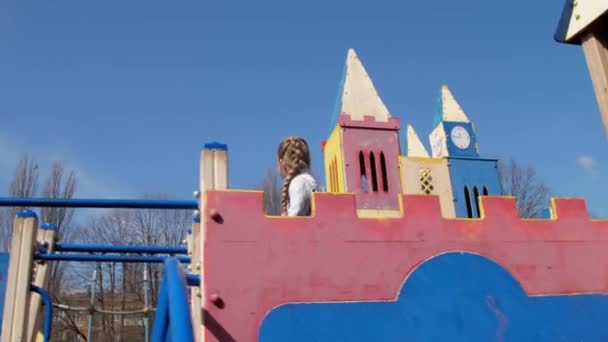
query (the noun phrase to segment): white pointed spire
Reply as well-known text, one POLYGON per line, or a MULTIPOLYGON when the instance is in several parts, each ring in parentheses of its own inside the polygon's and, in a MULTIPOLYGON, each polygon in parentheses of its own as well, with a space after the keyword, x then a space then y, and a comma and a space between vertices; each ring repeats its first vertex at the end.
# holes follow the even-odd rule
POLYGON ((462 109, 447 86, 448 85, 441 85, 441 106, 442 120, 452 122, 469 122, 468 118, 462 109))
POLYGON ((381 99, 372 81, 357 55, 354 49, 349 49, 347 57, 344 81, 340 95, 340 106, 339 111, 349 115, 354 120, 362 120, 364 116, 371 116, 375 117, 376 121, 386 122, 391 116, 387 108, 381 99))
POLYGON ((407 127, 407 135, 406 139, 407 147, 406 155, 409 157, 424 157, 429 158, 429 154, 426 149, 422 143, 413 126, 409 125, 407 127))

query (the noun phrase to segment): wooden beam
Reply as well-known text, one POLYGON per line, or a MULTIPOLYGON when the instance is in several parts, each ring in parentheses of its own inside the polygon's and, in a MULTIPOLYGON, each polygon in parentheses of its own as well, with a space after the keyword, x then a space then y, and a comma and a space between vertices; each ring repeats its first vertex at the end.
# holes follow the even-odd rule
POLYGON ((191 314, 194 331, 195 340, 201 342, 205 341, 202 310, 205 299, 205 291, 201 290, 204 285, 202 277, 204 262, 202 258, 204 246, 205 234, 205 192, 208 190, 224 190, 228 188, 228 163, 227 146, 220 143, 210 143, 205 145, 200 157, 200 175, 198 199, 200 220, 192 223, 192 233, 190 239, 190 245, 188 249, 191 256, 191 272, 197 274, 201 275, 201 282, 200 286, 191 288, 191 314))
POLYGON ((589 33, 582 38, 582 46, 595 92, 596 98, 604 127, 606 136, 608 137, 608 24, 608 20, 605 16, 602 21, 597 23, 590 31, 589 33))
POLYGON ((1 335, 3 341, 27 341, 27 325, 30 295, 30 286, 32 278, 32 266, 34 250, 34 245, 38 224, 38 220, 35 214, 30 211, 24 211, 19 213, 14 220, 9 261, 9 265, 3 314, 2 331, 1 335))
MULTIPOLYGON (((36 341, 38 337, 42 332, 43 320, 43 307, 41 301, 41 297, 37 294, 30 292, 30 305, 28 313, 29 317, 27 321, 27 332, 28 336, 27 341, 36 341)), ((56 239, 56 225, 46 224, 41 227, 37 232, 37 241, 46 244, 49 253, 54 252, 56 239)), ((41 288, 45 288, 50 274, 50 262, 46 262, 34 263, 33 285, 37 286, 41 288)))

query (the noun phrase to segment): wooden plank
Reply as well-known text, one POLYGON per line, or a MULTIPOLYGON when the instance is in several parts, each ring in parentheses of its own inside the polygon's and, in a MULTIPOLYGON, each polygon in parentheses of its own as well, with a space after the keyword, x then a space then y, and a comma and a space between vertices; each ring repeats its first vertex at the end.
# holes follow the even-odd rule
MULTIPOLYGON (((608 40, 606 37, 606 32, 598 29, 584 37, 582 41, 582 45, 589 71, 592 80, 596 98, 604 127, 606 136, 608 136, 608 40)), ((607 25, 603 25, 605 30, 607 25)))
POLYGON ((214 174, 213 159, 213 151, 206 149, 201 152, 200 163, 200 184, 199 184, 201 191, 201 196, 200 200, 202 201, 203 199, 202 197, 205 190, 209 188, 213 188, 214 181, 213 172, 214 174))
POLYGON ((573 6, 565 39, 570 41, 576 38, 576 36, 584 32, 588 28, 592 26, 602 15, 608 11, 608 1, 602 0, 577 0, 573 2, 573 6))
POLYGON ((14 220, 13 235, 11 245, 9 268, 5 298, 9 299, 5 303, 3 319, 2 334, 3 340, 10 341, 24 341, 27 337, 27 310, 29 310, 30 291, 30 287, 32 276, 32 263, 33 259, 35 235, 38 224, 38 220, 34 213, 30 211, 26 211, 18 214, 18 217, 14 220))
MULTIPOLYGON (((202 216, 205 211, 205 192, 208 190, 222 189, 227 189, 228 185, 228 159, 226 146, 218 143, 213 143, 205 146, 201 153, 200 164, 200 174, 199 212, 202 216)), ((192 272, 201 275, 204 263, 202 259, 204 244, 205 219, 201 219, 192 224, 191 249, 191 258, 192 272)), ((205 338, 203 322, 203 304, 205 300, 204 295, 202 278, 200 287, 193 287, 191 295, 191 314, 196 342, 197 341, 205 342, 205 338)))
POLYGON ((17 277, 19 269, 19 263, 21 251, 21 240, 23 236, 22 232, 16 228, 22 226, 23 218, 17 216, 14 220, 13 225, 13 231, 10 248, 9 261, 7 273, 7 281, 5 291, 5 298, 3 314, 2 331, 1 336, 12 336, 13 318, 15 303, 15 295, 17 284, 17 277))
MULTIPOLYGON (((195 341, 200 341, 200 338, 202 330, 202 314, 201 291, 201 286, 191 287, 191 314, 193 325, 195 341)), ((200 222, 193 222, 192 227, 192 233, 189 239, 191 250, 191 258, 192 273, 201 274, 201 265, 200 238, 200 222)))
POLYGON ((214 170, 214 184, 213 189, 220 189, 222 190, 227 189, 228 177, 228 168, 227 151, 223 150, 216 150, 213 152, 214 166, 213 164, 214 170))
MULTIPOLYGON (((28 326, 27 330, 28 336, 28 341, 37 341, 37 335, 42 333, 43 314, 41 298, 38 294, 32 293, 30 291, 30 297, 29 318, 27 322, 28 326)), ((56 226, 48 224, 43 226, 38 230, 37 237, 37 241, 46 245, 48 249, 48 252, 53 252, 55 247, 56 226)), ((47 261, 43 263, 35 263, 34 267, 33 284, 44 289, 47 283, 50 271, 50 265, 47 261)))

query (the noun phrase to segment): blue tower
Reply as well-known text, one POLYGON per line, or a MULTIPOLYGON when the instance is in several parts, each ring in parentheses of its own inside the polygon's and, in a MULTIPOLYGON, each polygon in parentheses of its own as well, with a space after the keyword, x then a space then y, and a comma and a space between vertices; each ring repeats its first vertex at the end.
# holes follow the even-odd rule
POLYGON ((434 121, 434 128, 429 136, 433 158, 448 158, 449 174, 456 216, 462 218, 476 218, 481 216, 481 209, 479 205, 479 196, 488 195, 501 195, 502 191, 500 183, 496 159, 490 159, 480 158, 474 126, 459 105, 446 85, 442 85, 439 101, 439 108, 434 121))

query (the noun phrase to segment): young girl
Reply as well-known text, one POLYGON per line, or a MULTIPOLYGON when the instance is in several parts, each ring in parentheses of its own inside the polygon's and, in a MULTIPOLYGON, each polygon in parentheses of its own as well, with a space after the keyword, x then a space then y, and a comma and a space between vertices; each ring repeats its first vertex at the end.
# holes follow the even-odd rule
POLYGON ((279 172, 284 178, 281 201, 282 205, 282 215, 293 216, 307 216, 311 215, 311 193, 317 190, 317 186, 316 181, 310 172, 310 165, 311 165, 309 148, 307 142, 300 137, 290 136, 282 141, 279 145, 277 155, 279 172))

